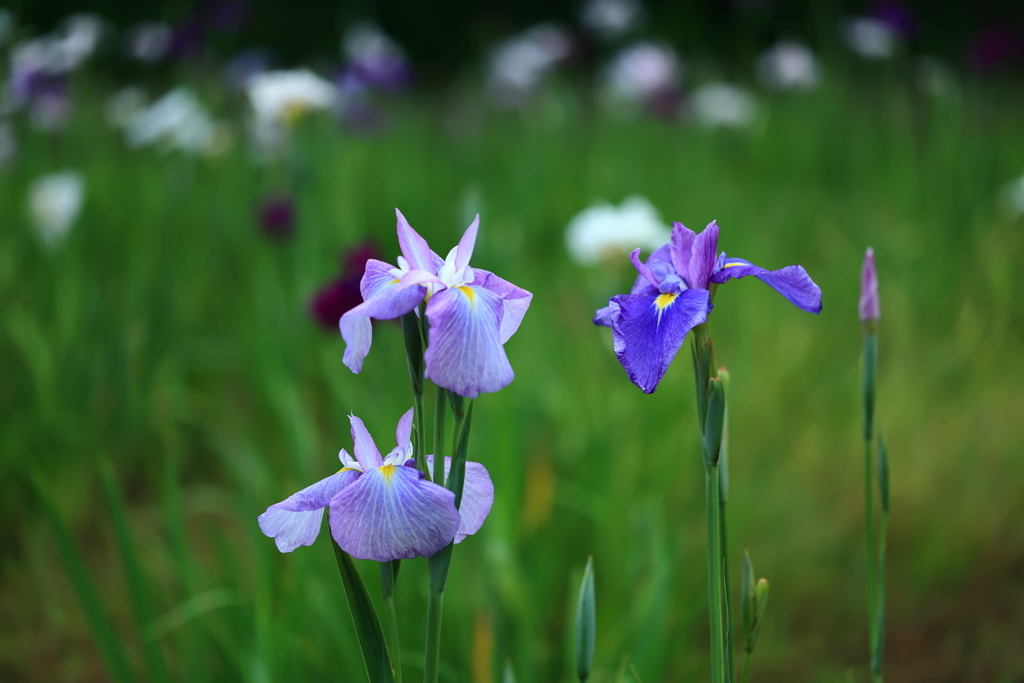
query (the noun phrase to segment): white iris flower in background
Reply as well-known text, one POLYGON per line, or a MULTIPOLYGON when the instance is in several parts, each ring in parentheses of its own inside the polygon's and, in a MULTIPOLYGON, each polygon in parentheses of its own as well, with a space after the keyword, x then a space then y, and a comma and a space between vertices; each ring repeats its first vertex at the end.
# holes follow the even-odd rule
POLYGON ((77 218, 84 201, 84 182, 81 174, 75 171, 67 170, 40 177, 30 185, 28 204, 29 212, 41 240, 47 247, 52 248, 59 246, 77 218))
POLYGON ((667 243, 670 236, 670 230, 661 220, 656 208, 643 196, 632 195, 625 198, 619 206, 606 203, 596 204, 578 213, 568 224, 565 235, 566 248, 574 261, 583 266, 594 265, 607 258, 620 259, 638 247, 647 250, 653 250, 667 243))

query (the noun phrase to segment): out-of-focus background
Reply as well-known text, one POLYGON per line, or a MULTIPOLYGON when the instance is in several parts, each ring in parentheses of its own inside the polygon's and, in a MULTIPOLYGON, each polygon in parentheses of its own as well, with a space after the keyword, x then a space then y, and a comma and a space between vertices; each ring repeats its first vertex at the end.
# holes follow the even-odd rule
MULTIPOLYGON (((445 604, 441 676, 451 682, 496 682, 508 661, 521 681, 570 681, 572 604, 587 555, 595 556, 598 616, 595 682, 700 680, 708 677, 704 494, 689 358, 685 349, 652 397, 630 384, 612 352, 609 331, 590 324, 593 311, 632 283, 628 251, 662 244, 673 219, 697 230, 717 219, 724 251, 771 269, 801 263, 825 292, 821 316, 802 313, 757 280, 722 285, 710 321, 718 362, 730 368, 730 555, 738 563, 744 547, 773 590, 752 670, 753 680, 860 681, 867 680, 857 300, 863 249, 875 247, 881 286, 879 422, 888 443, 892 470, 887 675, 898 681, 1024 681, 1024 422, 1024 118, 1024 6, 1018 3, 708 1, 467 3, 18 1, 0 5, 0 508, 6 531, 0 554, 0 678, 6 681, 358 681, 365 675, 327 537, 285 556, 259 531, 255 518, 269 505, 337 469, 336 452, 350 445, 346 415, 354 411, 382 441, 411 403, 399 326, 375 323, 374 347, 360 376, 344 368, 337 318, 358 301, 358 280, 366 257, 396 258, 395 206, 443 255, 478 212, 482 230, 472 262, 534 292, 533 306, 507 350, 517 376, 506 390, 477 400, 470 458, 486 464, 497 487, 494 508, 484 528, 457 548, 445 604)), ((404 562, 397 594, 406 676, 418 677, 426 597, 426 562, 404 562)), ((378 595, 375 565, 359 563, 373 595, 378 595)))

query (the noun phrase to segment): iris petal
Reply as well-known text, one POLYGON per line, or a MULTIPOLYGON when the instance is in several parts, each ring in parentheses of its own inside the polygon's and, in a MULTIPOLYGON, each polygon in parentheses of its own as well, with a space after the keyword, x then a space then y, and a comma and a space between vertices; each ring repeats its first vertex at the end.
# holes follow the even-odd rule
POLYGON ((324 508, 328 506, 333 496, 360 476, 358 471, 345 469, 303 489, 281 502, 270 506, 258 519, 259 526, 265 535, 274 539, 280 552, 289 552, 302 545, 311 545, 319 534, 324 508))
POLYGON ((476 287, 482 287, 500 296, 502 300, 502 312, 500 330, 500 339, 502 344, 506 343, 517 330, 529 307, 532 300, 532 293, 509 282, 488 271, 474 268, 474 280, 471 284, 476 287))
POLYGON ((474 398, 482 392, 495 392, 508 385, 515 378, 501 342, 502 299, 491 290, 475 286, 462 286, 438 292, 430 298, 426 310, 429 327, 428 347, 425 353, 426 376, 436 384, 465 397, 474 398))
POLYGON ((771 286, 793 304, 802 310, 816 314, 820 312, 822 307, 822 297, 820 288, 815 284, 802 266, 794 265, 773 271, 758 267, 742 259, 731 258, 726 260, 721 269, 711 277, 711 282, 720 284, 734 278, 741 278, 752 275, 771 286))
POLYGON ((631 380, 646 393, 653 393, 677 353, 690 329, 704 322, 711 307, 709 291, 701 289, 688 289, 679 294, 639 295, 620 295, 612 298, 609 305, 615 353, 631 380))
POLYGON ((422 270, 432 274, 437 274, 437 269, 434 265, 431 251, 426 241, 414 230, 401 212, 396 207, 398 241, 403 255, 409 263, 412 269, 422 270))
POLYGON ((372 344, 372 327, 369 318, 384 319, 392 319, 410 312, 423 300, 426 292, 422 286, 416 285, 403 287, 400 282, 389 275, 387 280, 381 279, 378 264, 388 265, 376 261, 372 275, 369 265, 360 286, 364 292, 373 290, 372 295, 361 304, 347 311, 339 320, 339 328, 347 346, 342 361, 352 372, 359 373, 372 344))
MULTIPOLYGON (((467 536, 476 533, 482 526, 492 507, 494 496, 494 487, 488 472, 484 466, 478 463, 467 461, 463 493, 459 511, 461 521, 454 542, 459 543, 467 536)), ((451 457, 445 457, 445 478, 446 480, 451 467, 451 457)), ((427 455, 426 458, 432 473, 434 465, 434 455, 427 455)))
POLYGON ((717 258, 717 249, 719 233, 719 228, 713 220, 693 241, 688 273, 684 274, 690 287, 704 289, 708 288, 708 279, 713 273, 717 258))
POLYGON ((332 535, 342 549, 356 558, 383 561, 432 555, 452 541, 459 529, 460 517, 454 506, 454 493, 426 480, 421 472, 410 467, 389 465, 368 471, 353 484, 340 491, 331 501, 329 523, 332 535))
POLYGON ((354 446, 354 455, 364 472, 379 467, 382 463, 381 455, 372 438, 361 419, 353 415, 349 415, 351 434, 354 446))

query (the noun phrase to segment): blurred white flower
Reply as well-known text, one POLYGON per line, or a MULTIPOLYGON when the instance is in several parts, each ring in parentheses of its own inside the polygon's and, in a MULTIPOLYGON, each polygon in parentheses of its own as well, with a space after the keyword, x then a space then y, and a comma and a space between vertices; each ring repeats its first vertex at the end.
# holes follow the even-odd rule
POLYGON ((28 203, 30 216, 34 222, 41 240, 46 246, 53 248, 59 245, 78 216, 84 200, 84 182, 81 175, 74 171, 63 171, 38 178, 30 185, 28 203))
POLYGON ((1011 181, 1004 185, 999 194, 999 202, 1007 217, 1011 220, 1015 220, 1024 214, 1024 175, 1011 181))
POLYGON ((107 29, 105 22, 97 16, 88 14, 77 14, 65 19, 58 31, 56 36, 68 65, 68 70, 74 70, 96 51, 107 29))
POLYGON ((663 44, 648 42, 640 42, 620 50, 612 59, 605 69, 604 76, 604 96, 614 106, 627 106, 637 107, 644 104, 649 104, 659 96, 675 92, 679 87, 683 72, 683 63, 672 48, 663 44))
POLYGON ((13 13, 5 9, 0 9, 0 46, 6 43, 14 33, 15 25, 15 19, 13 13))
POLYGON ((764 86, 778 90, 810 90, 816 87, 820 78, 820 68, 813 52, 803 44, 791 41, 782 41, 762 53, 757 61, 757 73, 764 86))
POLYGON ((590 0, 583 8, 581 20, 585 28, 592 33, 599 39, 605 41, 612 41, 636 28, 644 19, 644 10, 639 0, 590 0))
POLYGON ((332 108, 337 103, 338 91, 334 84, 306 69, 267 71, 255 74, 247 81, 246 88, 257 121, 263 123, 269 122, 278 125, 290 125, 301 115, 312 110, 332 108))
POLYGON ((0 121, 0 170, 5 169, 13 160, 18 150, 17 140, 14 135, 12 126, 7 121, 0 121))
POLYGON ((136 24, 128 29, 124 38, 125 49, 129 56, 139 61, 149 64, 158 62, 168 55, 173 37, 173 30, 170 25, 162 22, 149 21, 136 24))
POLYGON ((670 237, 670 230, 660 219, 657 211, 649 201, 642 196, 630 195, 618 207, 607 203, 594 205, 577 214, 568 224, 565 236, 566 247, 571 257, 578 263, 586 266, 595 264, 608 257, 621 258, 637 248, 653 250, 667 243, 670 237))
POLYGON ((182 88, 172 90, 148 107, 141 109, 129 118, 125 126, 125 133, 128 144, 133 147, 159 145, 165 150, 177 149, 192 154, 213 152, 217 141, 217 128, 210 115, 189 90, 182 88))
POLYGON ((880 19, 865 17, 857 17, 844 22, 841 28, 843 37, 848 47, 857 55, 867 60, 882 60, 890 58, 894 51, 898 37, 894 28, 888 23, 880 19))
POLYGON ((572 45, 568 32, 553 24, 540 24, 499 44, 490 53, 486 88, 491 99, 501 107, 518 108, 524 106, 545 78, 555 67, 569 56, 572 45))
POLYGON ((130 120, 147 106, 148 99, 144 90, 137 86, 128 86, 119 90, 107 100, 105 107, 105 115, 108 122, 111 126, 118 128, 127 126, 130 120))
POLYGON ((691 100, 694 115, 703 124, 714 127, 732 127, 739 128, 748 126, 753 123, 757 115, 757 103, 753 96, 745 89, 727 83, 711 83, 692 91, 691 100))

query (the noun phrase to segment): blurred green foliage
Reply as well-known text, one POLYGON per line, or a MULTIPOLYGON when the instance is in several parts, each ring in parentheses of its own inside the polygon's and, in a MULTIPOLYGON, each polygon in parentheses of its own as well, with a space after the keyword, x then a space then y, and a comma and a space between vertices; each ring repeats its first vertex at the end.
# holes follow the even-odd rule
MULTIPOLYGON (((717 360, 730 369, 730 553, 737 567, 746 545, 772 584, 772 604, 754 662, 754 680, 821 681, 863 679, 866 671, 858 389, 858 273, 865 246, 876 248, 882 296, 878 401, 891 459, 889 675, 894 681, 1017 680, 1024 672, 1018 637, 1021 628, 1024 407, 1024 229, 998 212, 997 188, 1024 169, 1019 87, 971 86, 959 97, 928 99, 893 81, 838 77, 810 95, 766 99, 758 126, 743 132, 602 118, 568 94, 527 115, 496 115, 469 103, 417 102, 398 112, 392 129, 369 139, 339 133, 327 119, 305 121, 296 138, 298 231, 290 243, 267 240, 255 224, 255 204, 270 182, 241 144, 225 156, 202 160, 128 149, 103 120, 97 92, 79 99, 70 131, 54 138, 23 132, 19 163, 0 179, 0 506, 8 531, 0 555, 0 676, 5 680, 359 681, 364 673, 328 538, 283 556, 255 524, 264 508, 337 468, 336 452, 350 445, 346 415, 355 411, 382 440, 411 401, 399 325, 379 324, 362 375, 343 368, 341 337, 318 329, 306 312, 311 293, 334 274, 343 249, 371 237, 395 255, 394 206, 443 254, 479 210, 483 223, 473 262, 535 292, 532 308, 507 350, 518 377, 505 391, 478 399, 470 457, 487 465, 497 488, 494 509, 482 531, 456 548, 445 604, 441 677, 452 682, 497 680, 508 660, 522 682, 572 679, 572 610, 585 558, 594 554, 598 611, 594 682, 696 680, 708 675, 703 476, 688 357, 682 355, 652 397, 631 386, 612 353, 609 333, 590 324, 591 312, 632 280, 626 259, 608 269, 581 269, 569 261, 561 241, 567 220, 594 200, 642 192, 670 219, 697 229, 717 218, 723 250, 770 268, 802 263, 825 291, 821 316, 800 312, 756 280, 721 286, 710 322, 717 360), (68 167, 82 171, 88 192, 83 214, 63 245, 50 252, 36 240, 25 210, 26 187, 37 175, 68 167)), ((396 593, 407 676, 418 676, 426 599, 426 561, 405 561, 396 593)), ((377 566, 358 563, 376 600, 377 566)))

